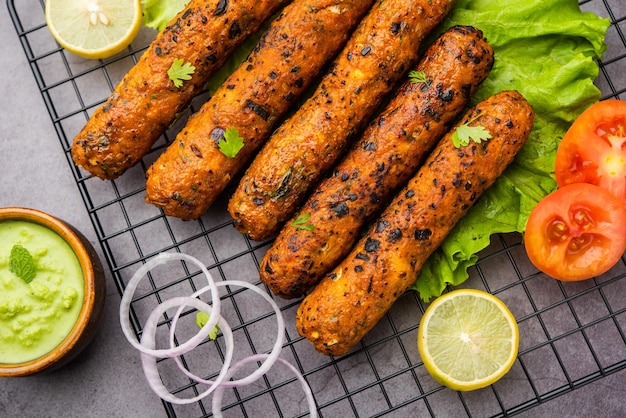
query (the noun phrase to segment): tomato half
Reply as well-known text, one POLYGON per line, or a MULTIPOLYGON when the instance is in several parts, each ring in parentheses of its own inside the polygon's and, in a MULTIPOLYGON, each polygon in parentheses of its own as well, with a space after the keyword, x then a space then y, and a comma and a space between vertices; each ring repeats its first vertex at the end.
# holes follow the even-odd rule
POLYGON ((626 209, 619 200, 609 192, 598 186, 586 183, 578 183, 564 186, 543 198, 532 211, 527 222, 524 239, 527 254, 532 263, 543 272, 557 279, 565 281, 574 281, 588 279, 604 273, 617 263, 626 250, 626 209))
POLYGON ((605 100, 592 105, 577 118, 566 133, 557 150, 555 165, 556 180, 559 187, 569 184, 583 182, 597 185, 608 190, 620 199, 626 207, 626 101, 616 100, 605 100))

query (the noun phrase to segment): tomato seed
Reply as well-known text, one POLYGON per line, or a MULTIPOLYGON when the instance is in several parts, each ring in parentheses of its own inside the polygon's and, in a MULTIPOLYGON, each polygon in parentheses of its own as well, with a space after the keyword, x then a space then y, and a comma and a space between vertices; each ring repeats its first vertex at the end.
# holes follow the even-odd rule
POLYGON ((568 245, 568 249, 570 253, 576 253, 581 251, 590 245, 592 241, 592 237, 588 234, 584 234, 574 238, 570 241, 568 245))
POLYGON ((569 237, 569 231, 565 223, 562 220, 556 219, 549 223, 548 226, 547 235, 551 240, 564 241, 569 237))
POLYGON ((583 230, 588 230, 593 227, 594 222, 592 217, 584 210, 576 210, 573 215, 573 221, 583 230))

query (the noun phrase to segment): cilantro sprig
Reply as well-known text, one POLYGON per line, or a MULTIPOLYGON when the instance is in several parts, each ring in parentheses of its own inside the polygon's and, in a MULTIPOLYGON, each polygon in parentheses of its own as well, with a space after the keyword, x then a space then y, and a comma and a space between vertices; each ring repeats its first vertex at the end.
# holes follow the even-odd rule
POLYGON ((230 158, 234 158, 244 146, 244 141, 235 127, 231 127, 224 131, 224 137, 218 143, 218 148, 226 157, 230 158))
POLYGON ((12 247, 10 253, 9 266, 9 270, 28 284, 33 280, 36 274, 36 266, 33 258, 29 251, 21 245, 17 244, 12 247))
POLYGON ((306 214, 301 214, 293 221, 291 225, 298 229, 310 231, 314 231, 315 227, 312 223, 308 223, 308 221, 310 217, 310 213, 304 213, 306 214))
MULTIPOLYGON (((198 327, 201 328, 208 323, 210 317, 207 313, 200 311, 196 314, 195 322, 198 327)), ((217 337, 218 332, 219 334, 220 329, 218 325, 214 325, 216 326, 210 331, 208 336, 211 340, 215 340, 217 337)))
POLYGON ((460 148, 462 146, 467 146, 472 141, 479 143, 483 141, 486 141, 492 138, 491 134, 487 129, 480 125, 472 126, 468 126, 483 114, 477 114, 465 123, 457 127, 451 137, 453 143, 456 148, 460 148))
POLYGON ((175 87, 179 88, 183 86, 183 81, 192 79, 191 75, 195 72, 195 67, 188 62, 185 63, 183 59, 179 58, 173 61, 171 66, 167 71, 168 76, 173 83, 174 83, 175 87))
POLYGON ((408 75, 409 79, 411 83, 428 83, 427 77, 425 72, 423 71, 411 70, 408 75))

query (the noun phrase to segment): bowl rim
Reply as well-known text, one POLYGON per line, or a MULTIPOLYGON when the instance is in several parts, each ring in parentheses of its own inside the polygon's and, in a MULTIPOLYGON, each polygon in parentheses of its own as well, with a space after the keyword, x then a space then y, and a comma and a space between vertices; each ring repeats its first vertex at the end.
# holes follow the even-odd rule
POLYGON ((18 220, 32 222, 48 228, 59 235, 71 248, 78 259, 83 273, 84 289, 83 305, 75 324, 60 344, 47 353, 35 359, 20 363, 0 363, 0 376, 21 376, 35 373, 51 367, 69 353, 77 344, 90 321, 96 302, 96 273, 88 250, 75 229, 57 217, 36 209, 20 207, 2 207, 0 211, 0 222, 11 220, 18 220))

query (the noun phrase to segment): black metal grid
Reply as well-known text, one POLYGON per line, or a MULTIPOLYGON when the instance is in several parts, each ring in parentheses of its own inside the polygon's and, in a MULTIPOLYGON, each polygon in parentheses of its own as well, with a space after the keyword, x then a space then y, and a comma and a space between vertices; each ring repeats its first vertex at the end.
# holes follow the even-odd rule
MULTIPOLYGON (((413 293, 405 294, 355 351, 336 359, 317 354, 306 340, 300 338, 293 324, 298 301, 277 300, 288 324, 282 356, 296 366, 305 376, 315 394, 320 416, 509 416, 522 412, 626 368, 626 266, 624 258, 611 271, 595 279, 578 283, 563 283, 548 279, 534 269, 526 258, 519 234, 495 236, 492 245, 483 251, 465 286, 484 289, 497 295, 510 307, 518 320, 521 338, 519 357, 509 374, 488 389, 461 394, 435 384, 425 370, 415 347, 417 325, 425 306, 413 293)), ((269 243, 254 242, 236 232, 225 209, 226 199, 219 200, 199 221, 185 222, 167 217, 143 201, 145 171, 184 123, 185 117, 159 140, 142 162, 119 179, 105 182, 92 178, 72 164, 70 153, 71 139, 148 45, 155 33, 145 29, 125 53, 105 61, 86 61, 68 54, 55 43, 45 25, 44 0, 7 0, 9 12, 92 222, 120 295, 128 280, 144 261, 163 251, 182 251, 199 258, 218 279, 241 279, 263 286, 258 280, 258 263, 269 243)), ((265 378, 251 386, 227 392, 223 405, 226 415, 253 416, 257 415, 300 416, 308 412, 298 381, 286 372, 272 370, 265 378)), ((605 98, 626 98, 626 6, 622 0, 582 0, 581 8, 612 19, 607 35, 608 51, 604 54, 597 83, 605 98)), ((247 299, 249 292, 233 288, 223 297, 238 346, 248 353, 263 353, 272 349, 267 337, 275 334, 274 315, 270 308, 247 299)), ((199 271, 189 271, 185 263, 150 275, 149 285, 141 288, 133 302, 133 323, 138 337, 147 312, 159 301, 182 290, 188 293, 202 285, 199 271)), ((160 362, 166 385, 179 395, 189 397, 203 390, 176 372, 167 360, 160 362)), ((168 416, 210 416, 210 399, 183 406, 162 402, 168 416)), ((200 356, 184 358, 188 368, 206 362, 206 352, 221 356, 220 342, 202 344, 200 356)), ((197 110, 205 97, 197 98, 190 111, 197 110)), ((166 330, 170 320, 165 317, 159 326, 166 330)), ((216 377, 217 371, 205 372, 205 377, 216 377)))

